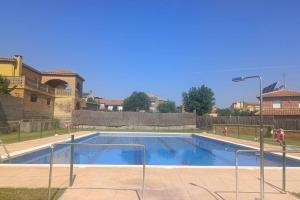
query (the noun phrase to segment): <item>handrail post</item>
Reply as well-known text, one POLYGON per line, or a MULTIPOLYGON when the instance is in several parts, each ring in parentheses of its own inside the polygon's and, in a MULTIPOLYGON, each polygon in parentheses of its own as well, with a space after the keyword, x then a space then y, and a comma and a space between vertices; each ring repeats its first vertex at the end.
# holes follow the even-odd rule
MULTIPOLYGON (((7 155, 8 160, 10 163, 10 155, 8 149, 7 150, 6 146, 2 140, 0 138, 0 146, 1 144, 4 150, 7 155)), ((0 157, 1 159, 1 155, 0 157)))
POLYGON ((286 191, 286 146, 285 142, 283 142, 282 147, 282 163, 283 161, 282 166, 282 189, 285 193, 286 191))
POLYGON ((51 200, 51 187, 52 177, 53 161, 54 147, 55 147, 53 143, 50 147, 51 151, 50 156, 50 164, 49 175, 48 190, 48 200, 51 200))
POLYGON ((21 121, 19 121, 18 124, 18 142, 20 142, 21 138, 21 121))
POLYGON ((142 182, 143 180, 142 185, 142 192, 141 199, 143 200, 144 199, 144 195, 145 181, 145 172, 146 158, 146 150, 144 145, 143 148, 143 178, 142 182))
POLYGON ((238 177, 238 155, 239 151, 236 151, 235 166, 235 177, 236 181, 235 179, 236 189, 236 200, 240 199, 239 198, 239 192, 238 177))
POLYGON ((71 137, 70 152, 70 169, 69 182, 69 186, 72 186, 73 182, 73 172, 74 156, 74 136, 72 133, 71 137))

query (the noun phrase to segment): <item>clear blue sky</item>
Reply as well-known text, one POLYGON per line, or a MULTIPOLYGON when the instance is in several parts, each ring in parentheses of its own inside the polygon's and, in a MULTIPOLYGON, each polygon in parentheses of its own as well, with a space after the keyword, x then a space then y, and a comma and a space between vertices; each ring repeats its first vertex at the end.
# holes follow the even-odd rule
POLYGON ((88 90, 92 89, 97 95, 109 98, 125 98, 133 91, 145 91, 181 103, 181 93, 193 86, 199 86, 204 84, 212 88, 215 94, 217 106, 226 107, 230 105, 232 101, 241 100, 254 101, 258 85, 254 80, 236 84, 230 81, 232 77, 240 75, 262 75, 266 84, 282 79, 282 74, 286 73, 288 89, 300 89, 300 0, 253 0, 249 1, 233 0, 220 1, 212 0, 96 0, 81 1, 77 0, 68 1, 60 0, 43 1, 37 0, 0 0, 1 3, 0 56, 23 55, 26 63, 44 71, 54 69, 67 69, 80 73, 86 80, 84 88, 88 90))

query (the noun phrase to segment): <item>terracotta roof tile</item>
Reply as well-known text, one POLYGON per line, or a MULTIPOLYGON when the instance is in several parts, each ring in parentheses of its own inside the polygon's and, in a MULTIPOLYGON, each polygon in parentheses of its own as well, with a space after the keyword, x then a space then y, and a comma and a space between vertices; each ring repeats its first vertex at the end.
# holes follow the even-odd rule
POLYGON ((274 92, 265 93, 264 92, 263 97, 282 97, 295 96, 299 96, 300 98, 300 91, 298 90, 291 90, 281 89, 283 90, 272 91, 274 92))
MULTIPOLYGON (((273 108, 269 109, 265 108, 263 110, 263 115, 265 115, 274 116, 272 115, 278 116, 282 115, 283 116, 292 116, 299 115, 300 117, 300 108, 286 109, 281 108, 277 109, 271 109, 273 108)), ((259 113, 260 112, 256 113, 258 115, 259 113)))
POLYGON ((99 99, 99 103, 102 104, 109 105, 107 106, 111 105, 122 106, 123 104, 123 100, 115 99, 99 99))

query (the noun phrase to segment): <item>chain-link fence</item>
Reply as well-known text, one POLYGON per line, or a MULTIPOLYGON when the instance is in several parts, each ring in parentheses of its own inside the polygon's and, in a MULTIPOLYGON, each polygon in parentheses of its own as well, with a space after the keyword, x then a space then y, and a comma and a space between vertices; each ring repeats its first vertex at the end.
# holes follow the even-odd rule
MULTIPOLYGON (((261 125, 256 125, 236 124, 213 124, 209 131, 215 134, 221 135, 225 135, 229 137, 239 138, 242 139, 259 142, 260 126, 261 125)), ((288 145, 295 145, 300 146, 300 131, 285 130, 285 140, 288 145)), ((276 128, 272 125, 265 125, 263 126, 263 130, 265 141, 266 143, 271 144, 277 145, 278 143, 274 138, 271 131, 275 129, 276 128)))
POLYGON ((41 138, 52 136, 69 133, 70 132, 74 132, 82 130, 86 130, 87 128, 82 126, 76 125, 72 125, 64 128, 64 123, 57 120, 34 119, 34 120, 11 121, 7 122, 0 122, 0 139, 5 143, 11 143, 41 138))

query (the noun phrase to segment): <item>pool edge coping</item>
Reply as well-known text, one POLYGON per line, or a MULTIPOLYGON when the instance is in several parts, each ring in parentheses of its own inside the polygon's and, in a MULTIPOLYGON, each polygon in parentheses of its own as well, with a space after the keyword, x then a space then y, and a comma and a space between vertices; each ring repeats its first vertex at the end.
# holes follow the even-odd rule
MULTIPOLYGON (((260 149, 259 147, 255 147, 250 145, 243 144, 239 144, 239 143, 226 140, 218 138, 216 138, 209 136, 205 135, 201 135, 201 133, 192 133, 192 135, 194 135, 207 138, 220 141, 233 144, 235 145, 242 146, 248 148, 254 149, 259 151, 260 149)), ((287 155, 285 156, 293 159, 300 160, 300 157, 299 156, 287 155)), ((268 152, 276 155, 282 156, 282 154, 281 153, 273 152, 274 153, 270 152, 268 152)), ((210 133, 204 132, 205 134, 209 134, 210 133)))
MULTIPOLYGON (((198 133, 190 132, 192 133, 182 132, 178 132, 174 133, 170 132, 150 132, 146 131, 140 132, 131 132, 109 131, 92 131, 92 132, 81 135, 76 137, 75 139, 79 139, 85 137, 95 134, 108 133, 122 133, 127 134, 138 133, 158 135, 160 134, 179 135, 193 135, 219 141, 228 143, 240 146, 257 150, 260 148, 249 145, 243 144, 242 144, 218 138, 216 138, 198 133)), ((67 141, 71 139, 69 138, 65 138, 67 139, 64 139, 49 143, 34 147, 18 151, 13 152, 13 153, 9 155, 12 157, 20 156, 27 153, 47 147, 51 146, 53 144, 66 142, 67 141)), ((235 168, 235 166, 191 166, 171 165, 146 165, 147 167, 154 168, 235 168)), ((45 167, 45 166, 49 167, 49 164, 6 164, 0 163, 0 167, 3 166, 3 167, 8 166, 6 167, 29 166, 34 166, 45 167)), ((136 165, 110 165, 102 164, 94 165, 86 164, 88 165, 82 164, 78 164, 81 165, 76 167, 80 167, 88 166, 99 167, 128 167, 132 166, 134 167, 136 165)), ((260 166, 239 166, 239 168, 243 168, 243 167, 247 168, 252 169, 258 168, 260 166)), ((300 157, 295 156, 287 155, 287 157, 298 160, 300 160, 300 157)), ((7 158, 7 156, 1 156, 1 160, 7 158)), ((277 155, 282 156, 281 153, 271 153, 277 155)), ((300 167, 288 167, 291 168, 299 168, 300 170, 300 167)), ((57 165, 65 165, 63 164, 54 164, 57 165)), ((278 167, 273 167, 276 168, 281 168, 280 166, 278 167)), ((208 134, 207 132, 203 132, 203 133, 208 134)), ((72 133, 71 133, 67 135, 72 135, 72 133)), ((271 167, 265 167, 268 168, 273 168, 271 167)))

